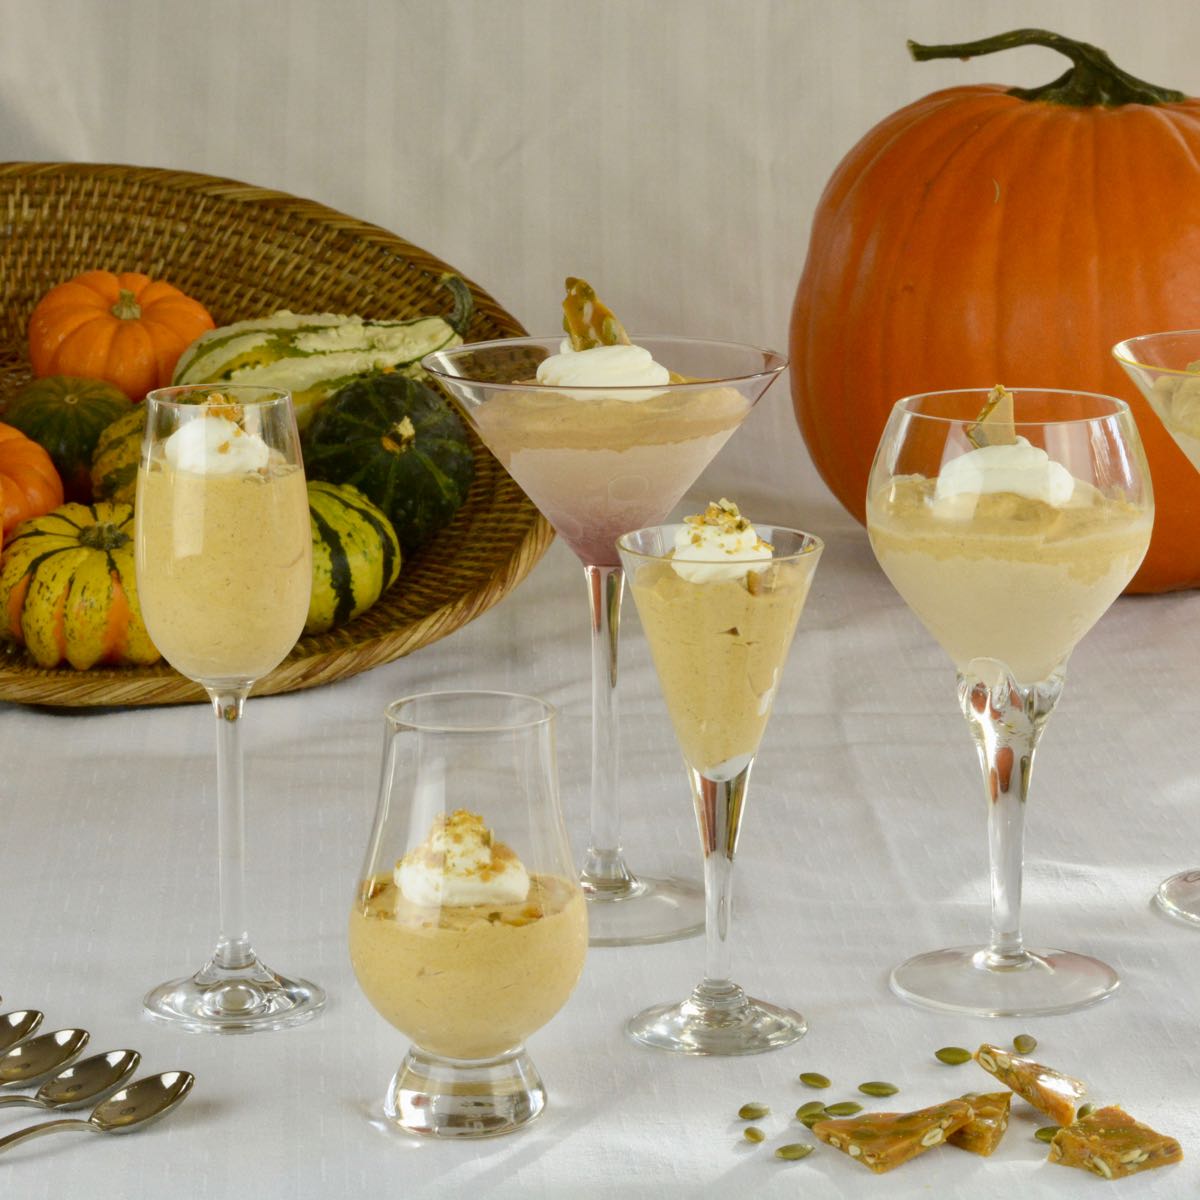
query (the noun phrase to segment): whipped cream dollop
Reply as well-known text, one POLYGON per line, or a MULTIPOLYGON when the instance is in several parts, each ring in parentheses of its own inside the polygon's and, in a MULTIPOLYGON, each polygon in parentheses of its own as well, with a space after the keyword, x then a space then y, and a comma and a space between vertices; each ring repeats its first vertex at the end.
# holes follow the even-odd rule
POLYGON ((1071 500, 1077 482, 1066 468, 1049 458, 1045 451, 1032 445, 1026 438, 1018 436, 1014 443, 986 445, 954 458, 943 466, 937 478, 935 501, 948 501, 963 495, 975 496, 986 493, 1011 493, 1061 508, 1071 500))
MULTIPOLYGON (((589 388, 652 388, 670 383, 670 370, 656 362, 645 348, 630 344, 604 345, 577 351, 572 349, 569 339, 563 339, 558 354, 547 357, 537 367, 536 378, 539 383, 555 386, 589 388)), ((645 400, 658 393, 650 391, 623 391, 617 394, 619 399, 633 401, 645 400)))
POLYGON ((236 422, 216 412, 209 412, 202 418, 190 419, 168 437, 163 447, 167 462, 173 469, 199 474, 220 474, 249 473, 266 467, 270 460, 270 448, 261 438, 242 429, 236 422))
POLYGON ((496 841, 480 815, 459 809, 447 817, 444 813, 436 818, 425 841, 401 859, 393 870, 395 883, 410 903, 426 907, 519 904, 526 899, 531 884, 528 873, 514 852, 504 843, 496 841))
POLYGON ((678 574, 689 582, 703 583, 745 577, 749 564, 771 560, 774 548, 761 538, 752 524, 740 514, 737 505, 725 499, 708 505, 703 514, 686 517, 683 525, 676 533, 671 565, 678 574))

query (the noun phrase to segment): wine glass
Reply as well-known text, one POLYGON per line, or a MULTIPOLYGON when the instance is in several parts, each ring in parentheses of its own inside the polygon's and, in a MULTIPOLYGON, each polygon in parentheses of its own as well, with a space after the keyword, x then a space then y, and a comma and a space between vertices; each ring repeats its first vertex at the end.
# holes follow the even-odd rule
POLYGON ((538 1116, 546 1102, 545 1090, 523 1042, 561 1009, 579 979, 587 949, 587 908, 574 872, 558 800, 553 708, 538 698, 510 693, 465 691, 422 694, 389 705, 377 811, 349 922, 350 957, 360 988, 379 1013, 414 1042, 388 1088, 382 1110, 389 1121, 410 1132, 443 1137, 479 1137, 509 1132, 538 1116))
POLYGON ((324 992, 309 981, 284 978, 263 965, 250 944, 244 913, 243 773, 241 731, 244 704, 254 682, 274 668, 293 647, 306 621, 311 587, 311 532, 305 480, 291 399, 287 392, 265 387, 192 385, 150 391, 136 493, 136 577, 142 612, 152 640, 172 667, 204 687, 214 707, 217 735, 220 931, 213 955, 195 975, 160 985, 145 996, 145 1009, 152 1017, 195 1031, 247 1031, 283 1028, 312 1018, 324 1004, 324 992))
POLYGON ((560 337, 511 339, 465 345, 428 355, 421 364, 459 404, 481 438, 583 563, 591 609, 592 745, 590 836, 580 880, 590 906, 591 944, 620 945, 662 942, 699 933, 704 925, 703 889, 693 880, 636 875, 627 864, 621 844, 617 674, 618 635, 624 578, 614 543, 627 530, 663 520, 786 365, 781 355, 742 344, 675 337, 643 337, 635 340, 672 372, 672 382, 654 387, 562 387, 536 383, 538 362, 560 351, 560 337))
POLYGON ((1036 746, 1061 692, 1068 655, 1132 578, 1148 547, 1153 515, 1150 475, 1129 406, 1116 398, 1079 392, 1015 389, 1012 420, 993 424, 977 420, 996 396, 981 388, 916 395, 896 403, 881 439, 868 483, 867 524, 872 547, 886 576, 957 667, 958 700, 979 751, 988 816, 992 926, 989 944, 943 950, 914 957, 891 972, 891 987, 903 998, 929 1007, 978 1015, 1007 1016, 1071 1011, 1102 1000, 1119 986, 1116 972, 1094 958, 1059 950, 1027 949, 1020 929, 1023 823, 1036 746))
MULTIPOLYGON (((1200 329, 1145 334, 1122 341, 1113 348, 1113 355, 1132 379, 1179 448, 1195 469, 1200 470, 1200 329)), ((1200 926, 1200 868, 1180 872, 1163 881, 1154 897, 1161 909, 1170 915, 1200 926)))
POLYGON ((690 782, 703 852, 706 899, 706 958, 704 978, 684 1001, 654 1006, 627 1021, 627 1034, 642 1045, 693 1055, 735 1055, 755 1053, 790 1044, 805 1034, 807 1026, 801 1014, 749 997, 730 977, 730 935, 733 865, 750 775, 793 637, 824 544, 818 538, 797 530, 759 526, 757 534, 774 548, 769 562, 731 564, 727 558, 693 558, 677 569, 673 559, 678 537, 692 528, 686 524, 645 528, 620 537, 618 546, 690 782))

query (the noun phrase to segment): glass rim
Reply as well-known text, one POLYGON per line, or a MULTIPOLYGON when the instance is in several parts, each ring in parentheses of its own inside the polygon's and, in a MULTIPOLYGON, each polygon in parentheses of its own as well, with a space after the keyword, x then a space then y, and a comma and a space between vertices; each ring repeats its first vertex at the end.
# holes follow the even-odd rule
POLYGON ((383 713, 391 729, 425 733, 487 733, 510 732, 532 729, 552 724, 557 715, 557 708, 542 698, 531 694, 497 689, 435 689, 398 698, 386 705, 383 713), (423 701, 479 700, 484 698, 502 701, 519 701, 536 710, 536 714, 509 721, 497 720, 476 723, 452 722, 446 719, 416 719, 399 715, 405 708, 423 701))
POLYGON ((196 406, 184 400, 174 398, 206 392, 216 394, 230 394, 233 402, 243 405, 260 405, 284 401, 293 402, 290 390, 267 385, 231 383, 197 383, 172 385, 154 389, 146 393, 145 402, 161 406, 171 406, 181 408, 195 408, 196 406))
POLYGON ((434 351, 422 358, 420 367, 440 381, 449 384, 474 384, 498 391, 542 391, 550 393, 576 392, 619 395, 628 392, 680 392, 692 389, 709 389, 715 384, 733 385, 777 377, 788 365, 788 359, 779 352, 754 344, 729 340, 662 334, 640 335, 633 345, 670 342, 693 347, 703 346, 754 352, 763 356, 766 364, 762 369, 722 377, 655 384, 602 385, 552 384, 537 381, 519 382, 483 380, 445 370, 437 364, 440 359, 452 360, 473 353, 503 348, 536 346, 555 349, 562 343, 564 334, 551 336, 526 336, 467 343, 434 351))
MULTIPOLYGON (((1075 417, 1028 420, 1016 416, 1013 422, 1015 427, 1042 428, 1055 426, 1084 425, 1107 420, 1132 412, 1129 402, 1109 394, 1069 388, 1023 387, 1006 387, 1005 391, 1018 398, 1021 393, 1037 393, 1043 395, 1075 396, 1104 401, 1111 406, 1111 411, 1088 417, 1075 417)), ((978 415, 951 417, 917 411, 909 406, 917 401, 939 397, 975 395, 987 398, 994 389, 986 387, 973 387, 938 390, 911 394, 894 402, 892 412, 901 411, 913 418, 950 425, 976 424, 978 415)))
POLYGON ((1130 355, 1120 353, 1124 348, 1133 346, 1138 343, 1147 343, 1151 341, 1189 335, 1195 335, 1200 341, 1200 328, 1187 328, 1183 329, 1158 331, 1127 338, 1115 343, 1111 350, 1113 357, 1122 365, 1166 375, 1176 375, 1196 378, 1197 372, 1180 368, 1161 366, 1146 362, 1130 355))
MULTIPOLYGON (((764 569, 772 563, 795 561, 824 549, 826 544, 823 538, 809 532, 792 527, 752 523, 762 540, 770 542, 770 538, 764 535, 764 531, 794 534, 801 538, 804 544, 802 549, 786 554, 773 553, 770 559, 747 560, 731 560, 728 556, 712 558, 688 558, 687 563, 708 566, 728 566, 739 561, 744 561, 747 570, 764 569)), ((657 525, 648 526, 622 534, 617 539, 618 549, 631 556, 649 561, 669 561, 673 552, 657 554, 640 550, 628 545, 627 539, 646 533, 689 528, 686 522, 670 522, 657 525)))

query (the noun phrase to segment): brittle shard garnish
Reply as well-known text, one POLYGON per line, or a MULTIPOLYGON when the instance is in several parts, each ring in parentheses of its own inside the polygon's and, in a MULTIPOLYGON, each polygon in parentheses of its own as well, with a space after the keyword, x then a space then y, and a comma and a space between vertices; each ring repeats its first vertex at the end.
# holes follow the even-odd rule
POLYGON ((991 391, 974 424, 967 428, 967 438, 977 449, 989 445, 1007 445, 1016 443, 1014 399, 1011 392, 998 383, 991 391))
POLYGON ((819 1121, 812 1126, 812 1131, 817 1138, 860 1162, 875 1173, 884 1173, 942 1143, 972 1120, 974 1113, 972 1105, 965 1101, 956 1100, 907 1113, 870 1113, 841 1120, 819 1121))
POLYGON ((563 326, 570 339, 573 350, 580 351, 603 345, 630 345, 630 339, 623 326, 610 309, 599 300, 592 285, 578 277, 567 277, 565 281, 566 294, 563 303, 563 326))
POLYGON ((979 1047, 974 1056, 978 1064, 1033 1106, 1047 1115, 1057 1124, 1067 1127, 1074 1122, 1077 1106, 1088 1089, 1083 1082, 1030 1059, 1014 1055, 998 1047, 985 1043, 979 1047))
POLYGON ((964 1095, 961 1099, 971 1106, 974 1115, 968 1122, 949 1136, 947 1140, 950 1144, 982 1156, 990 1156, 999 1144, 1008 1126, 1012 1091, 981 1094, 972 1093, 964 1095))
POLYGON ((1117 1106, 1108 1106, 1094 1111, 1056 1134, 1051 1144, 1049 1161, 1090 1171, 1108 1180, 1179 1162, 1183 1157, 1182 1148, 1176 1139, 1163 1135, 1136 1120, 1117 1106))

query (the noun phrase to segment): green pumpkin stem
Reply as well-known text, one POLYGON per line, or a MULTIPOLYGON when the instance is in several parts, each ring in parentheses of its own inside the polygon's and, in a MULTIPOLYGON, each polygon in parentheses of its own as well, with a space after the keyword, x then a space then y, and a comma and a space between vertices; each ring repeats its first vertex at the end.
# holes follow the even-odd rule
POLYGON ((141 310, 132 291, 120 288, 118 300, 111 308, 113 315, 122 320, 135 320, 141 317, 141 310))
POLYGON ((930 46, 908 41, 908 50, 916 62, 945 58, 967 58, 1030 45, 1041 46, 1059 51, 1071 59, 1073 65, 1058 79, 1036 88, 1010 88, 1008 94, 1024 100, 1041 101, 1075 107, 1115 107, 1128 104, 1154 105, 1179 102, 1187 99, 1184 93, 1145 82, 1117 67, 1106 52, 1093 45, 1040 29, 1021 29, 971 42, 930 46))
POLYGON ((87 548, 107 552, 119 549, 128 544, 130 540, 129 535, 110 522, 97 522, 81 529, 78 538, 79 543, 87 548))

